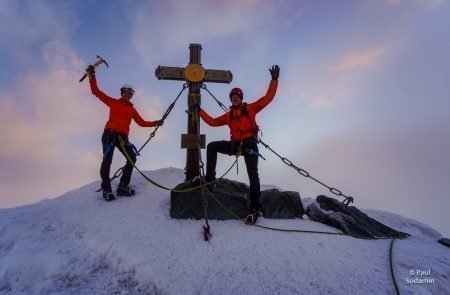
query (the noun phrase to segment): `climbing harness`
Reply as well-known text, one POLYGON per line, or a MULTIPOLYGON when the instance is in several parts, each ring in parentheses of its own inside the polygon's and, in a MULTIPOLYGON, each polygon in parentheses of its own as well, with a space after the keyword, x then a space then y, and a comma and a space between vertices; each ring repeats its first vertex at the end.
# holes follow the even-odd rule
POLYGON ((108 154, 113 147, 114 147, 114 143, 112 142, 110 142, 105 149, 105 151, 103 153, 103 159, 105 159, 108 154))
POLYGON ((266 160, 259 152, 253 149, 248 149, 250 148, 246 149, 246 152, 250 155, 254 155, 260 157, 264 160, 266 160))
MULTIPOLYGON (((113 141, 109 143, 105 149, 105 151, 103 153, 103 159, 105 159, 109 152, 114 148, 115 144, 115 142, 113 141)), ((136 156, 140 155, 140 154, 135 145, 129 142, 125 143, 130 147, 136 156)))
POLYGON ((229 111, 229 117, 230 125, 233 120, 234 120, 238 122, 240 121, 240 117, 243 116, 247 118, 249 118, 248 119, 252 125, 252 127, 248 129, 244 130, 239 130, 240 134, 250 133, 254 135, 256 137, 260 129, 255 120, 252 120, 252 119, 249 114, 247 107, 248 103, 242 103, 239 107, 241 113, 240 114, 242 115, 234 117, 234 111, 229 111))
POLYGON ((136 147, 135 145, 130 142, 128 142, 128 144, 132 150, 135 154, 137 156, 141 155, 140 154, 139 151, 136 147))

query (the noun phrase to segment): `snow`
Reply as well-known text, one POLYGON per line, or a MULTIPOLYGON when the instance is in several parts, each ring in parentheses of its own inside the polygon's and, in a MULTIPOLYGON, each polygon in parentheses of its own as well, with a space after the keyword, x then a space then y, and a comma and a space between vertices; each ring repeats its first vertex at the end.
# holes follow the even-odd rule
MULTIPOLYGON (((210 221, 212 240, 205 242, 202 235, 204 220, 176 220, 169 218, 170 192, 156 188, 135 172, 132 180, 138 193, 132 198, 120 198, 107 204, 95 190, 99 187, 99 182, 92 183, 53 199, 26 206, 0 210, 0 294, 396 294, 389 269, 389 252, 390 240, 361 240, 346 236, 272 231, 246 225, 236 220, 210 221)), ((362 210, 372 217, 398 230, 412 234, 412 238, 396 241, 394 247, 394 270, 401 294, 450 294, 450 250, 436 241, 442 236, 430 227, 417 221, 392 213, 374 210, 362 210), (432 283, 413 284, 406 281, 415 277, 434 279, 432 283), (415 271, 429 271, 431 275, 416 275, 415 271)), ((257 222, 270 227, 338 232, 340 230, 306 219, 284 220, 272 220, 261 218, 257 222)), ((184 175, 182 169, 166 168, 145 173, 158 182, 170 187, 182 182, 184 175)), ((304 198, 304 203, 311 203, 313 198, 304 198)))

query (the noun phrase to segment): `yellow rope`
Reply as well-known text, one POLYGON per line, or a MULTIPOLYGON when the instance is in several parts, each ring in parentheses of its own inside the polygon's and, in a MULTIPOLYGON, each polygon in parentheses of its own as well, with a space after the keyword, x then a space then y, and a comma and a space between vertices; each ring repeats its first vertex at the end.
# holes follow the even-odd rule
MULTIPOLYGON (((274 228, 260 225, 256 224, 248 224, 258 227, 271 230, 287 232, 296 232, 317 233, 326 234, 339 235, 343 235, 352 236, 344 233, 332 233, 328 232, 312 231, 302 230, 284 229, 274 228)), ((229 214, 235 218, 244 222, 246 222, 247 221, 243 218, 239 216, 226 207, 212 192, 205 187, 206 188, 204 188, 217 204, 229 214)))
MULTIPOLYGON (((207 185, 212 184, 218 181, 218 178, 214 181, 197 186, 192 188, 180 190, 181 189, 171 189, 157 183, 146 176, 135 164, 130 157, 126 151, 125 146, 125 141, 119 137, 120 145, 127 159, 140 174, 147 180, 156 186, 166 190, 169 190, 175 192, 183 193, 195 190, 196 189, 201 188, 207 191, 210 196, 214 199, 217 204, 229 214, 235 218, 242 221, 246 221, 245 219, 239 216, 227 208, 207 187, 207 185)), ((324 234, 333 235, 350 236, 355 238, 366 239, 364 238, 357 237, 344 233, 337 233, 317 231, 300 230, 292 229, 284 229, 276 228, 255 224, 250 224, 256 227, 274 231, 286 232, 309 233, 324 234)), ((394 274, 393 269, 393 265, 392 250, 395 239, 392 239, 390 246, 389 258, 390 260, 390 270, 392 278, 397 294, 400 294, 394 274)), ((238 161, 239 156, 242 154, 242 141, 236 155, 236 159, 232 165, 219 179, 223 178, 233 167, 238 161)))
POLYGON ((236 158, 232 165, 231 166, 222 176, 215 180, 207 183, 190 188, 186 189, 178 189, 172 188, 172 189, 164 186, 158 183, 151 179, 142 172, 135 164, 131 159, 125 148, 125 142, 120 136, 119 138, 120 146, 124 154, 127 159, 140 174, 148 181, 154 185, 162 189, 167 190, 178 193, 184 193, 189 192, 195 190, 199 188, 208 186, 208 185, 216 183, 219 179, 222 179, 225 175, 229 173, 234 166, 238 161, 239 156, 242 154, 242 141, 241 143, 236 154, 236 158))

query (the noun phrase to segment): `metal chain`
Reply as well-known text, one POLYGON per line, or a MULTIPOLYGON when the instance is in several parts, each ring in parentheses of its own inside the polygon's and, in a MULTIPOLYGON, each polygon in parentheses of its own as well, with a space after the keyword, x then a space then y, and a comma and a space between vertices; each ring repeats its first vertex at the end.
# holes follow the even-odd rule
MULTIPOLYGON (((168 116, 172 110, 176 103, 179 98, 184 91, 185 89, 189 87, 187 83, 184 83, 181 90, 175 99, 169 106, 162 117, 161 121, 164 121, 168 116)), ((156 126, 156 127, 150 135, 146 142, 143 144, 139 150, 137 150, 137 155, 139 155, 140 151, 148 144, 153 137, 155 137, 156 133, 160 126, 156 126)), ((118 169, 110 179, 110 182, 119 177, 123 174, 123 171, 125 166, 122 166, 122 167, 118 169)), ((103 189, 101 188, 96 191, 97 193, 103 189)))
MULTIPOLYGON (((172 110, 176 103, 179 98, 184 91, 185 89, 189 87, 187 83, 184 83, 182 88, 181 90, 175 99, 167 109, 162 117, 161 121, 164 121, 168 116, 172 110)), ((146 145, 155 135, 160 126, 156 126, 156 127, 152 133, 151 133, 149 138, 142 146, 138 151, 138 154, 146 145)))
POLYGON ((332 193, 337 196, 341 196, 345 198, 342 203, 346 205, 350 204, 348 203, 353 203, 353 197, 345 195, 339 190, 333 187, 331 187, 310 175, 310 173, 305 170, 298 167, 285 157, 282 156, 272 149, 269 145, 262 141, 260 137, 259 136, 258 141, 258 142, 262 144, 266 149, 268 149, 280 158, 283 163, 297 171, 298 173, 307 178, 309 178, 316 182, 325 187, 332 193))
MULTIPOLYGON (((268 149, 280 158, 283 163, 297 171, 300 174, 305 177, 313 180, 323 186, 327 188, 329 191, 337 196, 341 196, 345 198, 342 202, 346 205, 354 201, 353 197, 345 195, 339 190, 333 187, 331 187, 311 176, 310 173, 305 170, 300 168, 295 165, 287 158, 282 156, 275 151, 268 145, 262 141, 260 137, 258 137, 258 143, 260 143, 267 149, 268 149)), ((219 105, 224 111, 228 112, 229 110, 207 89, 206 85, 202 84, 201 88, 206 90, 213 98, 219 105)))
POLYGON ((229 112, 229 109, 213 95, 209 90, 205 84, 203 84, 202 83, 201 88, 206 90, 213 98, 225 112, 229 112))

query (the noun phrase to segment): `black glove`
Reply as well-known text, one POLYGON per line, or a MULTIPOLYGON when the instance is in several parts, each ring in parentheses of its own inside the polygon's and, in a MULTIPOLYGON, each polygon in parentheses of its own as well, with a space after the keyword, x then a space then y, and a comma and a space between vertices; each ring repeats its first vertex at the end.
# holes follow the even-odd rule
POLYGON ((89 78, 95 77, 95 67, 93 65, 89 65, 86 70, 86 74, 90 77, 89 78))
POLYGON ((158 120, 154 121, 155 126, 160 127, 158 126, 163 126, 164 122, 164 120, 158 120))
POLYGON ((272 80, 278 80, 279 76, 279 73, 280 69, 278 65, 273 65, 271 69, 269 69, 270 73, 272 77, 272 80))

